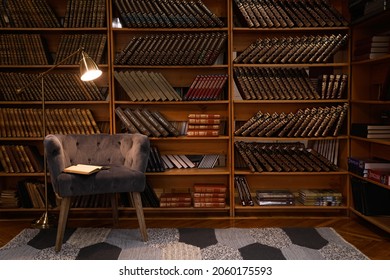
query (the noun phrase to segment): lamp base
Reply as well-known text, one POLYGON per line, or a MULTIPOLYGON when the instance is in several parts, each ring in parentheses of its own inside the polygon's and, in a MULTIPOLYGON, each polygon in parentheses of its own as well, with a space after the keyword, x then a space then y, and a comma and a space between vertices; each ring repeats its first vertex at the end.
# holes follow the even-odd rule
POLYGON ((56 217, 52 215, 49 215, 48 212, 46 212, 38 219, 33 221, 31 225, 34 228, 40 229, 44 229, 55 228, 56 226, 56 217))

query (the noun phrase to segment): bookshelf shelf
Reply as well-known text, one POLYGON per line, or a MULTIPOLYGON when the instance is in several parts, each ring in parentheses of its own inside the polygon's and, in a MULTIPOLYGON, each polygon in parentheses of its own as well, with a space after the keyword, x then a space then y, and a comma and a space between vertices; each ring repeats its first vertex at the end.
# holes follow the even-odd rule
POLYGON ((346 206, 308 206, 296 204, 297 205, 289 206, 262 206, 256 205, 252 207, 250 206, 238 206, 236 207, 238 211, 259 211, 257 212, 266 211, 271 211, 275 210, 284 211, 294 211, 299 210, 308 211, 312 210, 313 211, 331 211, 346 210, 349 208, 346 206))
POLYGON ((357 211, 353 209, 351 209, 352 213, 378 227, 387 232, 390 232, 390 217, 386 216, 368 216, 364 215, 357 211))
POLYGON ((16 178, 25 177, 35 177, 39 178, 45 175, 44 174, 43 172, 36 173, 38 172, 32 173, 8 173, 0 172, 0 177, 12 177, 16 178))
POLYGON ((197 168, 185 169, 174 169, 166 170, 163 172, 147 172, 147 175, 152 177, 161 176, 192 176, 197 175, 195 176, 201 175, 205 176, 222 175, 229 175, 231 171, 227 168, 217 167, 214 168, 210 169, 201 169, 197 168))
MULTIPOLYGON (((388 95, 381 96, 380 92, 382 87, 386 88, 386 82, 389 78, 390 68, 389 69, 390 54, 385 54, 373 59, 356 59, 353 54, 358 48, 358 41, 367 39, 370 43, 373 37, 390 31, 390 26, 388 20, 389 12, 388 10, 372 16, 366 16, 352 23, 351 30, 353 40, 351 45, 352 51, 351 71, 352 75, 351 84, 351 114, 350 118, 351 126, 355 123, 377 123, 388 124, 387 120, 380 117, 389 112, 389 106, 388 95)), ((390 221, 388 217, 390 211, 387 207, 390 201, 390 187, 369 178, 357 175, 351 167, 350 175, 351 193, 351 203, 350 208, 351 212, 372 224, 390 233, 390 221), (358 201, 365 201, 364 206, 358 201)), ((370 138, 355 136, 351 131, 350 140, 350 145, 351 149, 350 156, 355 159, 374 158, 379 158, 390 161, 390 143, 389 139, 370 138)))
POLYGON ((350 63, 346 62, 335 62, 331 63, 315 63, 311 64, 305 63, 283 64, 234 64, 234 67, 283 67, 294 67, 309 68, 332 67, 348 67, 350 63))
POLYGON ((260 172, 254 173, 249 171, 243 170, 237 170, 236 169, 235 174, 239 175, 256 176, 262 176, 260 177, 267 176, 292 176, 290 177, 299 176, 332 176, 343 175, 347 175, 349 174, 347 170, 332 171, 326 172, 260 172))
POLYGON ((233 100, 233 103, 237 105, 249 105, 247 104, 263 105, 280 104, 290 104, 295 101, 299 101, 300 105, 302 103, 330 103, 344 103, 348 102, 348 99, 331 99, 327 100, 321 99, 315 100, 311 99, 301 100, 294 100, 288 99, 290 100, 233 100))
POLYGON ((151 32, 149 33, 161 32, 165 32, 169 33, 174 32, 184 32, 182 31, 189 32, 199 32, 220 31, 228 31, 228 27, 224 27, 220 28, 216 27, 217 28, 141 28, 112 28, 113 33, 114 32, 121 33, 133 32, 131 33, 146 33, 151 32))

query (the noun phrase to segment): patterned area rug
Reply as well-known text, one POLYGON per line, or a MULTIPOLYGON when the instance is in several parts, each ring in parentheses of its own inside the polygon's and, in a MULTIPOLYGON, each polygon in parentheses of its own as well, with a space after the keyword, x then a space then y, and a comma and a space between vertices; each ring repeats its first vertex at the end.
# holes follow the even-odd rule
POLYGON ((127 259, 150 260, 248 260, 359 260, 369 259, 351 244, 347 242, 331 228, 238 228, 217 229, 203 228, 148 228, 149 242, 142 242, 138 229, 83 228, 67 229, 61 252, 55 253, 54 248, 56 229, 45 230, 33 229, 25 229, 6 245, 0 249, 0 259, 7 260, 50 260, 70 260, 77 259, 100 260, 127 259))

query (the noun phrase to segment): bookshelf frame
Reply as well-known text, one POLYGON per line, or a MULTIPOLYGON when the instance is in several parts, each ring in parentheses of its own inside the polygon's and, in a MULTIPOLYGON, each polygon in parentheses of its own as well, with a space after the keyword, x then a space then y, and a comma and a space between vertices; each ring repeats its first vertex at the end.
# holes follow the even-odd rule
MULTIPOLYGON (((109 123, 108 133, 122 133, 121 123, 115 113, 115 107, 144 108, 159 110, 171 121, 185 121, 188 113, 220 113, 227 123, 224 136, 216 137, 188 137, 184 136, 163 138, 155 137, 150 138, 152 144, 158 146, 162 153, 192 154, 205 153, 220 153, 226 156, 226 166, 204 170, 195 169, 175 170, 147 174, 148 180, 156 190, 167 191, 172 188, 183 190, 190 190, 193 184, 204 182, 226 183, 228 187, 227 207, 223 208, 198 209, 193 207, 165 209, 145 207, 145 218, 161 217, 202 218, 237 218, 270 216, 349 216, 349 211, 356 212, 352 205, 347 166, 347 159, 350 154, 365 154, 367 148, 374 155, 379 148, 387 147, 388 152, 388 144, 378 140, 363 140, 349 135, 349 124, 358 117, 353 113, 348 117, 341 133, 337 138, 341 142, 339 156, 340 170, 335 172, 304 173, 252 173, 247 170, 235 169, 234 141, 271 141, 275 142, 294 141, 329 140, 334 137, 305 138, 249 137, 234 136, 236 122, 248 120, 260 107, 269 112, 295 111, 300 108, 348 103, 356 110, 369 107, 367 117, 374 116, 378 108, 388 107, 388 103, 367 99, 353 88, 365 85, 360 77, 373 65, 382 65, 389 62, 389 57, 373 62, 351 62, 351 43, 335 55, 335 60, 329 63, 307 64, 295 64, 291 66, 304 68, 313 73, 345 73, 349 75, 347 95, 343 99, 333 100, 238 100, 233 75, 235 53, 241 51, 258 37, 311 34, 350 33, 354 36, 360 25, 363 30, 368 21, 372 27, 377 23, 375 18, 351 27, 303 28, 256 28, 236 27, 234 23, 234 1, 226 0, 204 0, 205 5, 225 22, 225 26, 218 28, 170 28, 112 28, 113 19, 121 17, 112 0, 106 0, 106 26, 101 28, 0 28, 7 33, 40 33, 48 42, 49 52, 55 52, 61 34, 106 34, 108 39, 103 63, 99 65, 104 73, 97 85, 108 88, 108 98, 104 101, 82 101, 60 102, 46 101, 47 108, 90 108, 99 122, 109 123), (223 63, 212 65, 181 66, 117 65, 114 62, 116 54, 123 48, 131 36, 156 33, 205 32, 209 31, 226 32, 228 36, 223 63), (173 87, 189 87, 195 76, 201 74, 217 74, 222 73, 228 75, 227 89, 223 100, 209 101, 131 102, 113 75, 114 71, 125 71, 128 70, 157 71, 163 74, 173 87), (240 206, 234 184, 235 175, 245 175, 252 186, 252 195, 256 188, 276 188, 280 183, 284 188, 290 181, 294 182, 289 188, 295 192, 303 185, 314 189, 329 186, 341 191, 345 199, 342 205, 337 207, 306 206, 270 207, 257 206, 251 207, 240 206), (350 74, 361 71, 355 78, 350 74)), ((39 179, 43 177, 42 173, 27 173, 11 174, 0 172, 0 189, 14 188, 17 182, 22 179, 39 179)), ((14 72, 39 73, 51 65, 0 65, 0 72, 14 72)), ((0 139, 0 144, 25 143, 36 145, 42 153, 41 138, 20 138, 6 137, 0 139)), ((66 0, 47 0, 59 18, 63 18, 66 10, 66 0)), ((40 101, 18 102, 0 101, 0 106, 21 107, 40 107, 40 101)), ((347 1, 330 0, 331 4, 344 15, 348 16, 347 1)), ((0 209, 0 214, 28 213, 38 211, 37 209, 7 209, 0 209)), ((58 73, 76 72, 77 65, 65 65, 58 68, 58 73)), ((286 65, 280 64, 238 64, 244 67, 281 67, 286 65)), ((123 217, 134 216, 136 212, 131 208, 120 208, 123 217)), ((75 216, 91 209, 85 208, 73 208, 75 216)), ((107 212, 106 208, 93 210, 107 212)), ((389 231, 390 225, 385 224, 384 228, 389 231)), ((370 221, 375 218, 365 218, 370 221)))

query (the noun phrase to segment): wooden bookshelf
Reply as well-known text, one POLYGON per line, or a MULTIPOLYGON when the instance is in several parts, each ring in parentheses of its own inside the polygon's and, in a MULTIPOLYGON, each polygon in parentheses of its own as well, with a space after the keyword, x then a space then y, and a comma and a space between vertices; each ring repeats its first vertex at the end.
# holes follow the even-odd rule
MULTIPOLYGON (((41 157, 43 156, 43 148, 42 121, 41 116, 42 110, 41 89, 42 85, 39 80, 19 95, 15 91, 24 86, 31 80, 55 65, 57 59, 61 60, 60 53, 67 56, 81 47, 98 62, 103 75, 92 83, 82 83, 78 76, 79 69, 78 62, 81 57, 73 57, 49 73, 43 78, 47 121, 47 133, 87 133, 85 123, 75 123, 82 121, 80 112, 90 112, 99 129, 92 133, 101 132, 111 133, 111 82, 109 54, 110 45, 107 40, 109 32, 109 2, 105 0, 89 1, 89 12, 83 14, 81 9, 74 9, 67 5, 67 1, 59 1, 47 0, 48 9, 42 10, 40 17, 27 18, 23 12, 29 9, 34 10, 31 2, 12 1, 17 7, 17 13, 8 15, 9 20, 7 25, 1 26, 2 36, 15 36, 17 43, 2 49, 15 52, 19 54, 20 59, 7 63, 2 60, 0 67, 2 86, 3 90, 0 97, 1 110, 17 111, 15 121, 2 124, 7 133, 1 135, 0 141, 1 145, 23 145, 36 147, 41 157), (38 54, 45 57, 47 64, 35 63, 37 55, 35 41, 26 41, 21 38, 39 38, 44 50, 38 54), (75 43, 63 44, 61 40, 65 35, 74 38, 81 38, 75 43), (65 18, 70 16, 74 17, 74 24, 70 27, 64 27, 65 18), (23 133, 23 127, 28 133, 9 134, 12 129, 23 133), (52 24, 49 18, 56 18, 57 25, 52 24), (104 38, 106 40, 97 40, 93 38, 104 38), (70 130, 73 125, 74 131, 70 130)), ((25 181, 44 182, 44 171, 34 172, 21 172, 7 173, 3 169, 0 173, 0 191, 17 190, 19 183, 25 181)), ((0 210, 0 215, 5 217, 15 211, 22 213, 34 212, 40 210, 35 208, 2 208, 0 210)), ((57 211, 58 207, 54 209, 49 204, 49 209, 57 211)), ((6 57, 7 53, 2 53, 2 58, 6 57)), ((72 3, 77 4, 77 0, 72 3)))
MULTIPOLYGON (((254 206, 242 206, 238 197, 237 189, 235 193, 235 200, 234 212, 236 217, 279 215, 307 215, 311 216, 320 215, 347 215, 349 206, 348 177, 346 160, 349 154, 348 132, 347 125, 349 119, 345 119, 342 129, 336 137, 291 137, 274 135, 267 137, 235 135, 232 131, 232 143, 239 141, 245 141, 259 143, 277 143, 300 142, 309 144, 314 141, 320 141, 324 142, 333 139, 337 140, 339 144, 338 157, 338 171, 324 172, 254 172, 235 166, 240 155, 233 152, 232 166, 233 164, 232 179, 236 176, 246 176, 251 194, 254 199, 256 190, 277 189, 286 189, 295 194, 301 189, 331 189, 339 191, 343 196, 343 203, 339 206, 305 206, 297 202, 292 206, 259 206, 256 202, 254 206)), ((232 80, 232 106, 233 132, 241 127, 240 123, 247 121, 259 111, 271 114, 286 114, 307 108, 333 106, 337 106, 341 104, 349 104, 348 90, 347 89, 339 99, 333 98, 328 99, 320 98, 297 98, 293 100, 288 98, 274 97, 270 94, 268 99, 244 100, 240 87, 232 80)), ((349 26, 320 26, 264 27, 249 27, 245 23, 245 19, 241 19, 241 26, 233 25, 233 32, 232 50, 235 57, 239 57, 252 44, 258 40, 270 39, 278 42, 284 38, 302 38, 302 36, 321 36, 333 34, 342 34, 349 37, 349 26)), ((281 64, 279 57, 275 64, 264 59, 264 63, 258 62, 250 63, 246 62, 232 63, 233 72, 239 67, 250 67, 258 69, 287 69, 294 67, 305 70, 310 80, 315 80, 324 74, 330 75, 343 74, 350 76, 349 69, 349 50, 347 43, 328 61, 319 61, 315 63, 306 63, 299 60, 281 64)), ((344 17, 348 19, 348 8, 345 1, 330 1, 331 5, 344 17)), ((239 15, 237 6, 233 5, 233 14, 239 15)), ((261 57, 255 61, 263 61, 261 57)), ((275 48, 275 52, 281 51, 275 48)))
MULTIPOLYGON (((218 114, 225 123, 224 132, 217 137, 189 137, 185 135, 161 137, 150 137, 151 143, 158 148, 161 154, 203 155, 208 154, 222 154, 222 162, 218 167, 206 169, 170 169, 163 172, 147 172, 147 181, 158 192, 167 192, 173 189, 177 191, 190 191, 194 183, 222 183, 228 186, 226 208, 178 208, 160 209, 146 206, 145 217, 166 216, 190 218, 198 216, 207 218, 220 217, 256 217, 265 215, 290 216, 298 215, 309 216, 347 216, 352 203, 351 198, 347 160, 350 154, 363 153, 358 151, 362 141, 367 147, 388 146, 385 142, 359 140, 349 135, 349 123, 356 118, 354 113, 348 114, 337 136, 307 137, 245 137, 234 135, 239 123, 245 122, 261 109, 267 113, 295 112, 300 109, 316 107, 336 106, 346 104, 357 110, 363 111, 367 108, 385 108, 389 103, 362 97, 357 88, 364 86, 362 76, 376 66, 384 67, 390 57, 368 62, 351 62, 351 28, 347 26, 259 27, 255 28, 237 24, 238 10, 233 1, 225 0, 203 0, 204 5, 224 24, 219 26, 185 27, 146 27, 126 26, 115 1, 103 0, 106 7, 104 23, 97 26, 71 25, 49 28, 45 26, 39 27, 21 27, 5 26, 0 28, 4 34, 39 34, 45 44, 46 52, 54 62, 63 35, 103 35, 107 37, 107 43, 104 49, 99 66, 104 72, 103 76, 96 81, 96 85, 104 94, 104 100, 93 101, 89 100, 47 100, 47 109, 90 109, 98 125, 107 133, 119 133, 127 131, 115 112, 115 108, 144 109, 158 111, 171 123, 187 122, 189 113, 218 114), (347 88, 339 99, 330 99, 243 100, 238 92, 233 71, 238 67, 270 69, 275 68, 299 68, 305 70, 310 80, 318 82, 321 74, 331 75, 344 74, 348 76, 347 88), (330 172, 273 172, 253 173, 247 169, 237 168, 234 143, 238 141, 275 142, 302 142, 310 145, 317 141, 334 140, 338 141, 337 163, 339 170, 330 172), (223 46, 224 50, 214 63, 206 65, 177 65, 173 64, 159 65, 139 63, 135 64, 117 63, 115 60, 126 47, 131 39, 136 37, 161 35, 168 36, 201 34, 213 32, 226 34, 227 39, 223 46), (348 35, 348 42, 335 52, 330 60, 313 63, 302 62, 292 63, 235 63, 234 59, 252 43, 258 39, 312 36, 328 36, 334 34, 348 35), (115 77, 115 72, 136 71, 161 74, 172 87, 181 95, 185 94, 197 75, 227 75, 228 79, 220 97, 215 100, 177 100, 169 101, 131 100, 125 89, 115 77), (261 206, 247 207, 240 206, 234 184, 234 176, 246 176, 251 188, 252 196, 256 189, 279 188, 287 188, 296 193, 302 187, 315 189, 330 188, 341 192, 344 198, 342 204, 336 207, 310 206, 279 206, 265 207, 261 206), (117 26, 119 20, 123 27, 117 26), (356 77, 351 75, 357 71, 356 77)), ((20 179, 41 179, 43 172, 31 174, 26 173, 16 174, 0 172, 0 190, 14 189, 20 179)), ((0 74, 16 73, 37 74, 46 70, 52 65, 29 65, 0 65, 0 74)), ((68 0, 46 0, 62 24, 67 20, 68 0)), ((37 146, 42 154, 41 137, 0 137, 0 144, 27 143, 37 146)), ((1 100, 0 107, 23 108, 41 108, 40 100, 18 101, 1 100)), ((331 5, 345 18, 349 18, 347 1, 330 0, 331 5)), ((57 74, 77 73, 77 64, 58 66, 57 74)), ((27 212, 37 209, 0 209, 0 213, 27 212)), ((364 23, 352 27, 352 35, 363 31, 364 23)), ((121 208, 134 214, 131 208, 121 208)), ((84 208, 75 208, 76 213, 84 208)), ((100 211, 108 211, 104 207, 100 211)))
MULTIPOLYGON (((352 74, 351 85, 351 124, 356 123, 384 123, 381 119, 381 114, 385 112, 389 112, 389 101, 384 99, 378 98, 378 92, 385 82, 386 74, 388 79, 390 57, 388 53, 383 56, 371 59, 358 59, 352 56, 351 69, 352 74)), ((352 53, 354 53, 358 40, 368 40, 375 35, 379 35, 384 32, 390 33, 390 25, 387 20, 390 15, 390 11, 386 10, 370 16, 366 16, 356 20, 351 26, 351 30, 353 39, 352 44, 352 53)), ((362 137, 351 134, 350 139, 351 157, 362 158, 378 157, 386 160, 390 160, 390 144, 389 139, 379 139, 362 137)), ((352 202, 351 207, 352 212, 359 217, 384 230, 390 233, 390 225, 388 215, 365 214, 358 210, 358 205, 352 202)), ((366 182, 385 190, 389 190, 388 186, 354 174, 350 174, 353 178, 366 182)), ((353 190, 353 186, 351 186, 351 193, 353 190)), ((377 202, 370 201, 370 204, 377 202)), ((353 193, 350 197, 353 198, 353 193)))

